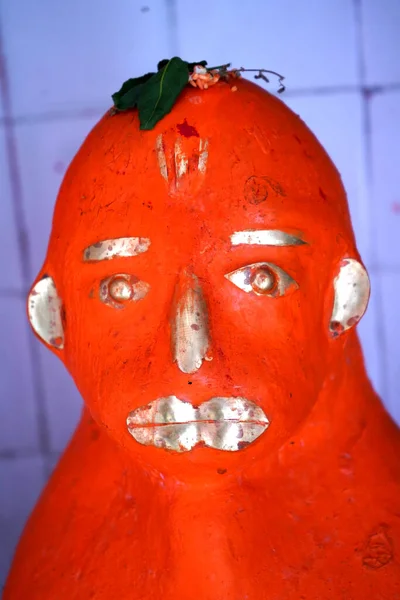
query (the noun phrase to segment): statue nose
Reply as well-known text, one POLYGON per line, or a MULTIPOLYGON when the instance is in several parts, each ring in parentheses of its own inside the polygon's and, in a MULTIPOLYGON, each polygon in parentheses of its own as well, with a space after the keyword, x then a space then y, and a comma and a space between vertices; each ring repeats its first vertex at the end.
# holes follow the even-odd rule
POLYGON ((171 326, 173 358, 180 370, 184 373, 194 373, 200 368, 209 348, 209 333, 208 312, 202 289, 197 277, 193 274, 186 271, 180 275, 176 286, 171 326))

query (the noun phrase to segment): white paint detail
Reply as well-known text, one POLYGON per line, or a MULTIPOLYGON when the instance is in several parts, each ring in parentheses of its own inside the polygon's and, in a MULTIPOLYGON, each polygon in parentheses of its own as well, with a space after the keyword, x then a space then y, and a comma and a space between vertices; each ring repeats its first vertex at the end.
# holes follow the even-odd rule
MULTIPOLYGON (((167 182, 173 178, 175 173, 176 184, 178 185, 180 180, 185 176, 189 174, 189 158, 184 149, 185 147, 183 138, 179 136, 175 141, 173 155, 173 163, 168 170, 166 155, 164 149, 164 140, 161 133, 156 140, 156 149, 158 165, 162 176, 167 182)), ((190 168, 194 171, 199 171, 203 176, 206 171, 209 153, 208 148, 209 144, 207 139, 199 139, 199 155, 197 163, 197 169, 195 164, 190 168)))
POLYGON ((149 445, 179 452, 186 452, 191 450, 201 442, 207 447, 225 451, 239 451, 243 446, 251 443, 267 430, 270 422, 261 407, 243 397, 215 397, 201 404, 197 409, 191 403, 183 401, 175 396, 168 396, 156 400, 129 413, 127 420, 127 427, 129 432, 136 441, 144 445, 149 445))
POLYGON ((198 165, 198 168, 201 173, 205 173, 207 167, 208 155, 208 140, 206 139, 200 139, 199 147, 200 153, 198 165))
POLYGON ((45 276, 33 286, 28 299, 28 314, 31 325, 33 329, 44 342, 56 348, 61 349, 64 347, 64 335, 61 314, 61 310, 62 304, 52 277, 45 276))
POLYGON ((210 342, 209 337, 208 317, 207 310, 201 288, 195 275, 188 277, 187 287, 177 299, 172 325, 172 343, 174 360, 182 373, 195 373, 201 366, 208 350, 210 342))
POLYGON ((119 273, 104 279, 100 282, 99 291, 99 299, 105 304, 113 308, 122 309, 126 307, 127 303, 132 302, 136 302, 144 298, 150 290, 150 286, 147 282, 141 281, 137 281, 137 278, 127 273, 119 273))
POLYGON ((156 146, 157 158, 160 171, 163 178, 167 181, 168 179, 168 172, 165 154, 163 144, 163 137, 161 133, 156 139, 156 146))
POLYGON ((100 241, 86 248, 83 253, 83 262, 89 262, 107 260, 117 257, 131 257, 136 256, 147 251, 150 246, 150 239, 143 237, 123 237, 121 238, 110 239, 100 241))
POLYGON ((182 178, 183 175, 187 173, 188 169, 188 160, 186 155, 182 149, 182 143, 181 138, 178 137, 175 143, 175 148, 174 152, 176 176, 178 180, 182 178))
POLYGON ((298 283, 285 271, 274 264, 265 262, 263 263, 254 263, 240 268, 225 275, 228 280, 240 289, 247 293, 254 293, 261 296, 279 297, 284 295, 290 289, 294 290, 299 288, 298 283), (258 273, 262 274, 264 270, 272 272, 276 279, 276 285, 269 292, 268 288, 264 291, 255 285, 258 273))
POLYGON ((232 245, 242 245, 240 244, 253 245, 280 246, 285 246, 302 245, 306 243, 299 238, 285 232, 277 230, 246 230, 233 233, 230 237, 232 245))
POLYGON ((339 273, 334 280, 334 305, 330 325, 332 333, 341 333, 354 326, 362 317, 367 309, 370 293, 370 282, 367 272, 361 263, 354 259, 348 258, 343 260, 339 273))

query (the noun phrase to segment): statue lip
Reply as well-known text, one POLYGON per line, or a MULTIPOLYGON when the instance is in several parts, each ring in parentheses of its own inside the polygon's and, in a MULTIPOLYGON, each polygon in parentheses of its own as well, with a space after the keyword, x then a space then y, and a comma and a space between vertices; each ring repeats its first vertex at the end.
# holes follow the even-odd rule
POLYGON ((128 431, 136 441, 144 445, 149 445, 179 452, 188 451, 199 445, 226 451, 238 451, 251 443, 265 431, 269 425, 269 420, 262 409, 255 403, 243 397, 214 397, 196 407, 189 402, 183 401, 175 396, 166 396, 158 399, 129 413, 127 420, 128 431))

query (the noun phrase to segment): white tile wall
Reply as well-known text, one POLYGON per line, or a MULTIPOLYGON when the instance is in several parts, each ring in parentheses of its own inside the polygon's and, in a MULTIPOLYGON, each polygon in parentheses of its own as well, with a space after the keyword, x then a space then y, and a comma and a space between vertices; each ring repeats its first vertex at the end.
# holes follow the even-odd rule
POLYGON ((50 0, 11 0, 2 3, 4 45, 9 69, 12 74, 10 89, 13 103, 13 115, 20 115, 70 109, 74 109, 80 112, 95 106, 103 110, 111 106, 111 94, 117 90, 125 79, 155 69, 158 61, 172 52, 166 3, 162 0, 120 0, 116 3, 111 0, 69 0, 65 2, 50 0))
POLYGON ((6 459, 0 460, 0 497, 0 593, 12 560, 15 547, 26 520, 35 504, 45 483, 43 459, 39 455, 26 458, 6 459))
POLYGON ((389 92, 374 96, 371 101, 372 166, 373 201, 372 206, 372 218, 374 225, 370 233, 375 249, 374 259, 380 266, 400 267, 400 181, 399 177, 400 163, 400 90, 396 92, 389 92))
POLYGON ((22 290, 23 286, 21 272, 17 241, 17 231, 14 216, 10 186, 10 181, 7 175, 8 169, 5 132, 4 127, 0 126, 0 235, 2 251, 0 253, 0 291, 9 289, 22 290))
POLYGON ((82 142, 100 115, 85 119, 68 119, 45 122, 16 125, 15 134, 17 145, 19 165, 22 180, 23 198, 26 217, 29 227, 29 239, 31 251, 30 261, 32 266, 31 279, 36 277, 45 257, 51 226, 53 209, 60 185, 66 169, 82 142))
POLYGON ((17 297, 0 297, 0 322, 1 326, 0 345, 0 363, 1 367, 0 380, 0 453, 19 452, 37 452, 39 448, 37 407, 34 394, 32 366, 28 343, 29 332, 26 316, 24 299, 17 297))
POLYGON ((226 0, 203 0, 200 4, 186 0, 176 0, 179 48, 180 55, 192 60, 208 59, 210 66, 231 62, 238 67, 257 68, 261 67, 277 71, 286 77, 288 85, 292 88, 311 88, 328 85, 346 85, 358 83, 356 48, 356 29, 353 4, 350 0, 309 0, 305 3, 297 0, 281 0, 277 2, 267 2, 263 0, 252 0, 245 2, 226 0))
POLYGON ((365 67, 367 82, 372 85, 400 83, 400 61, 393 58, 399 55, 400 9, 399 0, 361 0, 361 15, 363 27, 363 41, 365 57, 365 67))
MULTIPOLYGON (((65 168, 97 118, 110 104, 110 96, 128 78, 155 69, 158 60, 177 54, 189 60, 207 59, 209 63, 273 69, 286 76, 287 93, 281 97, 306 121, 336 162, 346 186, 360 251, 371 270, 373 292, 369 309, 359 328, 370 378, 394 417, 400 422, 400 359, 398 303, 400 292, 400 202, 398 168, 400 152, 400 69, 399 64, 400 0, 282 0, 273 3, 262 0, 203 0, 200 4, 191 0, 73 0, 62 3, 51 0, 0 0, 0 55, 3 46, 4 61, 0 62, 0 100, 9 91, 11 114, 0 102, 0 235, 3 251, 0 255, 0 497, 0 586, 22 526, 56 459, 68 441, 80 413, 81 398, 63 365, 27 331, 23 293, 39 270, 45 254, 55 199, 65 168), (31 274, 23 278, 17 236, 23 222, 15 220, 15 189, 12 185, 5 142, 5 121, 16 145, 17 176, 22 192, 23 220, 27 226, 30 248, 31 274)), ((268 90, 278 89, 272 78, 268 90)))

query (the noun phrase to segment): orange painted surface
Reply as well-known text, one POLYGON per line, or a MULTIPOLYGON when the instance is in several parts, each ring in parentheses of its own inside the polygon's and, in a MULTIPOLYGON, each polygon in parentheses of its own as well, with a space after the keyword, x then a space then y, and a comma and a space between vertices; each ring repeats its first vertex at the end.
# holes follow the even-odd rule
POLYGON ((4 600, 326 600, 400 600, 400 435, 371 386, 366 374, 355 328, 334 339, 328 330, 333 300, 332 283, 343 257, 358 258, 344 191, 337 170, 305 124, 280 101, 253 84, 240 80, 235 93, 224 82, 205 92, 188 88, 172 111, 151 132, 140 132, 135 112, 104 117, 89 135, 66 174, 57 202, 47 258, 39 277, 46 273, 54 279, 65 309, 65 349, 55 351, 74 378, 87 406, 79 426, 32 515, 21 539, 4 594, 4 600), (270 428, 254 442, 236 453, 200 447, 181 454, 138 444, 126 430, 127 413, 157 398, 173 394, 196 405, 214 396, 243 396, 255 400, 271 420, 270 428), (183 374, 172 360, 170 316, 177 282, 188 269, 200 279, 209 313, 211 343, 209 358, 195 374, 183 374), (248 295, 223 277, 227 272, 257 261, 272 261, 295 279, 300 288, 278 299, 248 295), (118 312, 98 300, 99 281, 118 272, 130 273, 151 286, 146 297, 118 312), (82 250, 100 240, 124 236, 150 237, 150 251, 132 258, 118 258, 94 264, 82 263, 82 250), (296 247, 230 246, 229 237, 234 231, 259 228, 277 229, 303 235, 308 244, 296 247), (181 178, 173 155, 177 136, 189 163, 181 178), (208 159, 202 171, 199 167, 200 140, 207 140, 208 159), (157 159, 157 137, 163 134, 164 176, 157 159))

